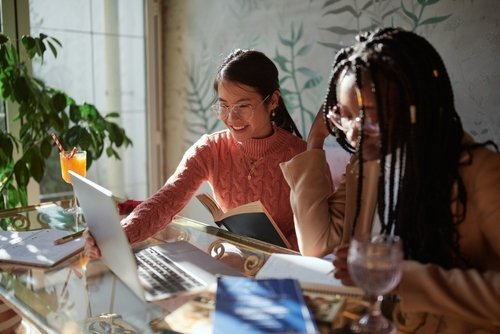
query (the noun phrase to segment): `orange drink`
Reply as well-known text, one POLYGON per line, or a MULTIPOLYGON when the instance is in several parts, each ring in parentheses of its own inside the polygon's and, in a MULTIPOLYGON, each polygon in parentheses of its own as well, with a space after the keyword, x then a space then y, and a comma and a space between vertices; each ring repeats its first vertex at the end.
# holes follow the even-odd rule
POLYGON ((60 151, 60 163, 61 167, 62 177, 64 181, 71 184, 71 180, 70 176, 68 172, 70 170, 82 176, 86 177, 86 151, 78 151, 70 158, 71 151, 64 154, 60 151))

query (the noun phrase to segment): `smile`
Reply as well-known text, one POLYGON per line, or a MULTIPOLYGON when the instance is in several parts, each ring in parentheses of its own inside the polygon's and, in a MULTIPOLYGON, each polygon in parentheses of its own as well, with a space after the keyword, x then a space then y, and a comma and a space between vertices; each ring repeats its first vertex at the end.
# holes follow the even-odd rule
POLYGON ((244 129, 246 126, 232 126, 233 129, 237 131, 244 129))

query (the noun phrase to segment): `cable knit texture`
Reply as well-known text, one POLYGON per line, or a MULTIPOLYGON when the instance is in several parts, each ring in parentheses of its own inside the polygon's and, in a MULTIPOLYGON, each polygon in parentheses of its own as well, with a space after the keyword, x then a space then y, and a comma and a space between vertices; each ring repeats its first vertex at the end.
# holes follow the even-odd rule
POLYGON ((192 198, 203 182, 208 181, 214 193, 215 198, 224 212, 247 203, 260 200, 273 218, 295 251, 298 249, 289 195, 290 189, 283 176, 278 164, 289 159, 306 150, 306 142, 285 130, 278 128, 273 122, 274 132, 270 137, 262 139, 252 139, 241 143, 236 141, 228 130, 218 132, 208 135, 204 135, 190 148, 186 152, 176 171, 159 191, 142 203, 127 217, 121 222, 132 244, 142 241, 164 229, 174 216, 179 213, 192 198), (247 177, 251 167, 251 162, 257 163, 249 181, 247 177))

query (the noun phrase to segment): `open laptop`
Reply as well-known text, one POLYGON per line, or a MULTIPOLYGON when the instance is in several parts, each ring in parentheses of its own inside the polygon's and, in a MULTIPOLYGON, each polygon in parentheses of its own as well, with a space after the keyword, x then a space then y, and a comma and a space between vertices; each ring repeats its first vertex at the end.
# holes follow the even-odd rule
POLYGON ((125 284, 143 301, 150 301, 159 300, 186 293, 195 293, 201 291, 216 281, 217 275, 244 276, 238 271, 185 241, 169 243, 148 247, 133 253, 125 233, 120 224, 120 219, 111 191, 75 173, 70 171, 71 179, 86 221, 87 226, 101 251, 101 259, 114 273, 125 284), (161 282, 156 282, 157 278, 161 282))

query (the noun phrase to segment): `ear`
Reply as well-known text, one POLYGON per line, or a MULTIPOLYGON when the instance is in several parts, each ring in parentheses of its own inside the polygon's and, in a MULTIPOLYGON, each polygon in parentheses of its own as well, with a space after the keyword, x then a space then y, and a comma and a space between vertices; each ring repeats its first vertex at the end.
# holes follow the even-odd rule
POLYGON ((269 108, 270 110, 274 110, 278 106, 280 97, 280 92, 277 90, 275 90, 269 98, 270 99, 269 108))

